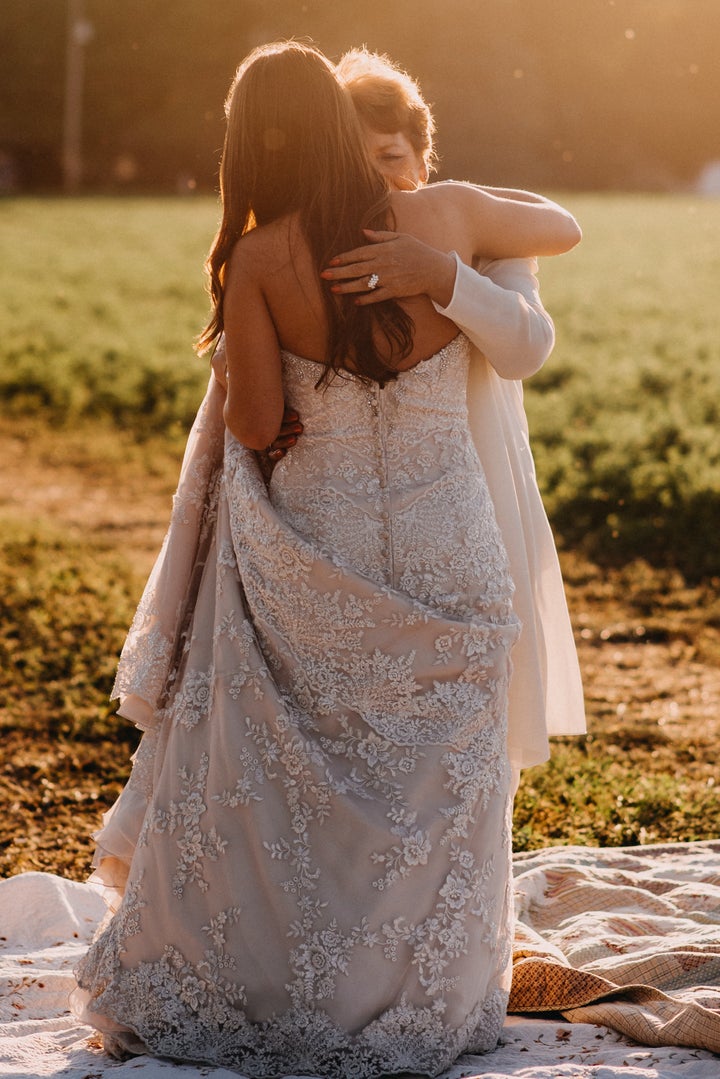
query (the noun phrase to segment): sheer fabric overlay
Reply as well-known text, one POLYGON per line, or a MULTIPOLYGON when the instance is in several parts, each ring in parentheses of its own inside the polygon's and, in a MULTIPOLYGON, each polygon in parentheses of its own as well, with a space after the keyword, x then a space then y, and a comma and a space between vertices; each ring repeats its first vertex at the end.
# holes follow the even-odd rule
POLYGON ((462 263, 456 254, 457 276, 450 306, 435 308, 459 326, 473 343, 467 389, 470 430, 483 467, 505 545, 515 588, 513 606, 522 623, 522 633, 513 653, 513 671, 508 700, 509 755, 515 769, 530 767, 549 759, 548 735, 579 735, 586 731, 582 681, 555 543, 539 490, 523 402, 522 380, 540 368, 553 345, 554 333, 551 319, 540 303, 534 258, 480 262, 481 273, 462 263))
POLYGON ((113 912, 78 970, 77 1013, 129 1050, 228 1066, 253 1077, 295 1074, 366 1077, 396 1072, 440 1073, 462 1052, 494 1049, 506 1012, 512 946, 507 698, 511 648, 518 634, 507 560, 466 418, 469 342, 461 335, 439 353, 382 388, 341 376, 317 391, 318 365, 286 352, 283 357, 287 397, 304 418, 305 434, 266 481, 253 454, 223 433, 221 392, 212 382, 189 440, 169 532, 126 641, 115 686, 122 712, 145 729, 129 783, 99 832, 95 878, 114 895, 113 912))

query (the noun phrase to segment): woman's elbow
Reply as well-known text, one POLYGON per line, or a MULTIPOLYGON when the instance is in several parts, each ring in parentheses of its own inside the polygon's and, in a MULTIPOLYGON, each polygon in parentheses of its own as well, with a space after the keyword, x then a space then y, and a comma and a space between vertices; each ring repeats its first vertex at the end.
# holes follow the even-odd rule
POLYGON ((578 223, 572 215, 565 211, 560 217, 556 217, 552 227, 546 235, 545 242, 536 254, 542 256, 551 256, 566 253, 576 246, 582 238, 582 232, 578 223))
POLYGON ((508 349, 505 355, 500 354, 488 357, 499 376, 507 380, 524 380, 531 377, 540 370, 551 353, 555 342, 554 324, 551 318, 539 302, 531 305, 523 296, 524 316, 511 349, 508 349))
POLYGON ((575 247, 582 240, 582 231, 578 222, 572 215, 568 214, 563 228, 564 234, 564 241, 563 252, 568 251, 575 247))
POLYGON ((497 374, 506 381, 523 381, 531 377, 541 369, 547 357, 545 351, 515 355, 507 362, 503 364, 493 364, 497 374))
POLYGON ((531 308, 532 316, 529 334, 528 361, 526 372, 522 377, 527 378, 538 372, 552 353, 555 343, 555 330, 553 321, 549 314, 539 305, 531 308))
POLYGON ((224 413, 225 424, 235 439, 248 449, 263 451, 270 445, 279 434, 281 423, 281 419, 259 415, 249 416, 239 416, 226 402, 224 413))

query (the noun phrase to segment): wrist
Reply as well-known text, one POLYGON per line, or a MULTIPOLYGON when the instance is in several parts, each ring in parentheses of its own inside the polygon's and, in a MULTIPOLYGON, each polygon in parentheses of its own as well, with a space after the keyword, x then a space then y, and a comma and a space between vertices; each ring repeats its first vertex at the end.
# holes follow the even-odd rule
POLYGON ((436 258, 427 290, 427 295, 436 305, 443 308, 449 305, 453 296, 457 272, 456 260, 453 254, 438 252, 436 258))

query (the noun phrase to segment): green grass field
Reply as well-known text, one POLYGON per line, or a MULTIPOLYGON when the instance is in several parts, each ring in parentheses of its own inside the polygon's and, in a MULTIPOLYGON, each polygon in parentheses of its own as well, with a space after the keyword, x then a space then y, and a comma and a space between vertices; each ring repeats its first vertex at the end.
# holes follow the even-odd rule
POLYGON ((74 201, 32 200, 0 201, 0 227, 5 255, 0 273, 4 295, 4 321, 0 351, 0 391, 7 416, 35 416, 56 427, 75 425, 78 421, 101 418, 141 437, 189 425, 198 402, 207 369, 192 351, 193 338, 201 329, 209 305, 204 289, 203 262, 217 223, 217 208, 212 200, 185 201, 164 199, 118 200, 100 198, 74 201))
MULTIPOLYGON (((621 564, 640 552, 656 564, 677 566, 691 579, 720 574, 720 546, 705 541, 720 530, 720 322, 716 293, 720 272, 720 202, 680 196, 578 196, 567 200, 584 228, 584 242, 568 256, 542 261, 541 291, 557 325, 558 343, 549 364, 527 385, 527 403, 540 482, 553 524, 565 544, 607 564, 621 564)), ((205 365, 192 354, 192 342, 208 311, 201 266, 219 216, 214 200, 132 200, 90 199, 69 202, 36 200, 0 202, 0 227, 5 255, 0 272, 5 313, 0 344, 0 391, 7 416, 41 417, 43 422, 61 427, 100 417, 142 437, 186 429, 205 380, 205 365)))
MULTIPOLYGON (((0 842, 0 872, 50 867, 82 877, 87 864, 89 823, 119 790, 136 734, 113 716, 107 701, 117 654, 148 567, 153 539, 129 543, 132 517, 165 520, 184 438, 207 379, 207 364, 191 348, 209 310, 201 267, 219 216, 212 199, 105 199, 0 201, 2 320, 0 339, 1 432, 8 470, 18 472, 20 495, 7 474, 0 506, 0 726, 10 762, 0 774, 0 800, 10 807, 0 842), (45 511, 55 484, 72 486, 73 513, 45 511), (94 511, 92 498, 109 495, 118 505, 112 522, 94 511), (29 855, 20 834, 31 835, 29 855), (34 499, 36 483, 46 501, 34 499)), ((561 545, 585 657, 606 664, 606 645, 666 648, 658 662, 676 664, 678 678, 695 663, 712 672, 720 665, 720 437, 720 330, 715 292, 720 268, 720 203, 688 197, 574 196, 566 200, 584 227, 584 241, 575 252, 541 264, 542 296, 556 323, 558 346, 545 368, 525 388, 540 483, 561 545)), ((589 705, 591 740, 560 742, 550 765, 528 773, 516 802, 516 846, 522 850, 554 842, 617 844, 710 837, 720 826, 714 738, 700 726, 691 735, 669 738, 653 717, 655 704, 675 691, 646 685, 646 704, 592 689, 589 705)))
POLYGON ((720 276, 720 201, 678 196, 577 197, 569 202, 584 228, 584 243, 567 257, 542 261, 542 294, 558 328, 558 347, 544 370, 529 383, 527 399, 538 472, 551 519, 569 547, 581 546, 598 560, 619 564, 640 553, 658 564, 676 566, 692 579, 720 573, 720 547, 710 539, 720 529, 720 314, 715 294, 720 276))

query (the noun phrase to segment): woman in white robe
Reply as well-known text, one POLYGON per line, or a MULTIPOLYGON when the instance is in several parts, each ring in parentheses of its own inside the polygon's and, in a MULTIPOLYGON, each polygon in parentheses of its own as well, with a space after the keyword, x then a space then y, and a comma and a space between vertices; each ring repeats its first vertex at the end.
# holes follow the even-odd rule
POLYGON ((386 191, 366 161, 351 107, 325 58, 305 45, 290 43, 258 50, 242 65, 233 88, 223 166, 224 221, 211 256, 215 307, 206 342, 226 331, 228 381, 213 381, 189 443, 171 529, 128 638, 116 682, 122 711, 146 729, 130 782, 100 834, 97 876, 123 898, 79 969, 76 1008, 122 1050, 221 1064, 255 1077, 302 1073, 367 1077, 407 1070, 437 1075, 463 1051, 490 1050, 497 1042, 508 997, 512 933, 509 868, 511 799, 507 728, 510 651, 518 633, 507 555, 467 419, 470 342, 423 297, 385 306, 382 323, 327 294, 319 277, 329 240, 360 236, 360 222, 390 216, 405 232, 452 244, 467 263, 481 249, 494 258, 568 249, 580 235, 571 217, 559 210, 501 204, 462 184, 409 193, 386 191), (286 401, 303 416, 304 436, 266 480, 255 454, 277 436, 286 401))
MULTIPOLYGON (((523 400, 522 380, 538 372, 554 346, 554 326, 539 297, 536 259, 475 259, 470 267, 457 256, 430 247, 414 237, 367 230, 371 244, 337 256, 324 275, 349 295, 359 288, 358 302, 369 305, 387 298, 425 293, 437 309, 464 331, 474 346, 468 381, 468 405, 472 435, 483 466, 508 555, 515 588, 513 606, 523 626, 514 650, 509 699, 509 750, 516 787, 521 769, 541 763, 549 757, 548 735, 582 735, 586 730, 582 683, 555 544, 538 487, 523 400), (368 293, 363 283, 371 273, 378 277, 379 287, 368 293)), ((377 166, 398 188, 414 188, 428 181, 434 158, 432 114, 416 82, 386 57, 354 49, 342 57, 337 67, 361 118, 368 148, 377 166)), ((510 189, 482 188, 493 196, 540 203, 547 200, 530 192, 510 189)))

